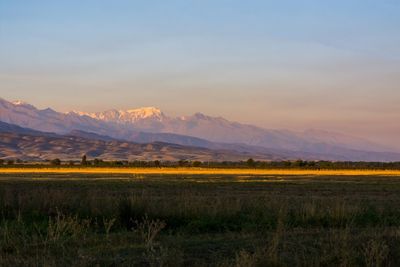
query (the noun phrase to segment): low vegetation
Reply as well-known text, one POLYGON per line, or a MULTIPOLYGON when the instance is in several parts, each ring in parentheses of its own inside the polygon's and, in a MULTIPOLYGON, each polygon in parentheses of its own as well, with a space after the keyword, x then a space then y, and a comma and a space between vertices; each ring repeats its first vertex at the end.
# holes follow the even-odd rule
POLYGON ((400 170, 400 162, 376 162, 330 161, 306 161, 302 160, 290 161, 256 161, 250 157, 247 161, 224 161, 222 162, 181 160, 177 161, 162 161, 158 160, 150 161, 142 161, 138 160, 132 161, 122 161, 120 160, 108 161, 96 158, 88 159, 85 154, 80 161, 74 160, 63 161, 57 158, 41 162, 35 162, 23 161, 19 159, 0 159, 0 167, 5 168, 9 167, 28 168, 45 168, 51 166, 76 167, 80 167, 91 168, 95 167, 142 168, 193 168, 232 169, 270 169, 274 170, 278 169, 303 170, 400 170))
POLYGON ((396 176, 258 175, 129 174, 11 173, 2 172, 0 179, 0 266, 7 266, 340 266, 400 266, 400 177, 396 176))
MULTIPOLYGON (((3 168, 0 171, 5 174, 20 173, 24 173, 28 174, 33 173, 40 174, 105 174, 147 174, 170 175, 235 175, 239 177, 243 177, 243 175, 282 175, 287 176, 310 175, 350 176, 354 175, 363 176, 369 176, 373 175, 380 176, 400 176, 400 170, 372 169, 359 170, 355 169, 299 169, 264 169, 242 168, 228 169, 230 168, 196 168, 182 167, 172 168, 160 167, 156 168, 118 167, 93 167, 79 166, 67 167, 58 165, 56 166, 40 165, 40 167, 31 166, 3 168)), ((242 181, 246 181, 246 177, 240 180, 242 181)))

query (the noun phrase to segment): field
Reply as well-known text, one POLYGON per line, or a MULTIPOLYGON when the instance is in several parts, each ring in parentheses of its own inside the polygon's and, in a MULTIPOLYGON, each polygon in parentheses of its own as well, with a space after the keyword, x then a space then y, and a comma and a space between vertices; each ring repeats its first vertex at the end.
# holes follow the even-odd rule
POLYGON ((10 174, 14 173, 19 174, 28 173, 55 174, 142 174, 173 175, 272 175, 295 176, 301 175, 324 176, 400 176, 400 170, 376 170, 372 169, 364 170, 351 169, 327 170, 323 169, 319 170, 315 169, 261 169, 239 168, 235 169, 217 168, 164 168, 120 168, 116 167, 112 168, 104 167, 92 167, 88 168, 74 167, 49 167, 43 166, 39 168, 24 167, 26 168, 15 168, 11 167, 0 169, 0 173, 6 174, 10 174))
POLYGON ((347 266, 400 266, 400 172, 390 171, 331 171, 168 169, 7 169, 0 170, 0 266, 347 266))

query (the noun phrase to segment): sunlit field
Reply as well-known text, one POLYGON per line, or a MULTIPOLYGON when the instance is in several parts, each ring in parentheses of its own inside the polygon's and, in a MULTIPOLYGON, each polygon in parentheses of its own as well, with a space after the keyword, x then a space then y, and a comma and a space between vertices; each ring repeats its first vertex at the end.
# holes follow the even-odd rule
POLYGON ((400 172, 390 171, 347 171, 191 169, 185 168, 158 169, 90 168, 14 169, 6 168, 0 171, 0 266, 348 266, 400 266, 400 172))
POLYGON ((80 174, 148 174, 193 175, 197 174, 202 175, 279 175, 292 176, 303 175, 322 176, 326 175, 333 176, 369 176, 373 175, 382 176, 400 176, 400 170, 318 170, 312 169, 308 170, 304 169, 261 169, 241 168, 235 169, 213 168, 109 168, 105 167, 97 168, 81 168, 77 167, 71 168, 59 168, 53 167, 49 168, 41 167, 39 168, 0 168, 0 173, 8 174, 11 173, 39 173, 80 174))

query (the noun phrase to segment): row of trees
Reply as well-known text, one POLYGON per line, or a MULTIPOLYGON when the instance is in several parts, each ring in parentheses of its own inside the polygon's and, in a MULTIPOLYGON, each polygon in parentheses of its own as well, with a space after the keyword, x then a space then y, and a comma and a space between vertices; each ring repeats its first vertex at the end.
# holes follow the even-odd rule
POLYGON ((57 158, 49 161, 50 164, 54 166, 68 165, 71 166, 77 165, 86 166, 102 166, 106 167, 113 166, 118 166, 141 167, 172 167, 176 166, 185 167, 202 167, 205 163, 198 161, 191 161, 181 160, 176 162, 166 161, 163 162, 159 160, 149 161, 105 161, 101 159, 96 158, 92 160, 88 160, 86 155, 84 155, 80 162, 76 161, 69 161, 63 162, 57 158))
MULTIPOLYGON (((52 166, 72 166, 76 165, 85 166, 110 167, 151 167, 155 168, 166 167, 191 167, 224 168, 245 168, 268 169, 400 169, 400 162, 391 162, 387 163, 381 162, 353 162, 349 161, 343 162, 321 161, 305 161, 301 160, 293 161, 257 161, 251 158, 246 161, 230 162, 231 161, 217 162, 208 162, 184 160, 176 161, 162 161, 158 160, 152 161, 105 161, 97 158, 89 160, 85 154, 80 161, 62 161, 58 158, 48 161, 52 166)), ((12 165, 16 164, 33 165, 19 160, 4 160, 0 159, 0 165, 12 165)))
POLYGON ((14 165, 16 163, 20 164, 24 162, 23 161, 19 159, 13 160, 14 159, 3 160, 5 159, 0 159, 0 165, 14 165))

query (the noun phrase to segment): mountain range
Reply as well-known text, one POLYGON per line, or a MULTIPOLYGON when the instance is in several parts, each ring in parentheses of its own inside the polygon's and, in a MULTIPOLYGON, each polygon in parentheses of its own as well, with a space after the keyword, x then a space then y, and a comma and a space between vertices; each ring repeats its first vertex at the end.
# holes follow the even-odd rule
POLYGON ((235 161, 247 160, 251 155, 260 160, 280 159, 269 155, 255 154, 225 150, 213 150, 204 148, 184 146, 173 144, 158 142, 143 144, 116 140, 109 137, 78 131, 74 131, 66 135, 62 135, 37 131, 1 122, 0 123, 0 158, 7 159, 19 159, 31 161, 37 161, 48 160, 58 158, 65 160, 79 160, 84 154, 91 158, 99 158, 105 160, 152 160, 175 161, 183 160, 200 161, 220 161, 222 160, 235 161))
MULTIPOLYGON (((50 108, 40 110, 30 104, 20 101, 10 102, 0 98, 0 120, 4 123, 0 132, 7 133, 9 138, 10 133, 18 133, 18 138, 12 140, 17 143, 23 141, 17 141, 24 135, 33 135, 28 131, 36 131, 35 136, 41 135, 59 140, 68 137, 80 138, 80 142, 85 141, 88 145, 79 150, 70 143, 71 147, 75 147, 76 154, 82 153, 86 150, 90 150, 90 146, 95 146, 92 141, 110 143, 137 145, 158 144, 188 148, 192 154, 187 158, 193 158, 193 151, 197 149, 200 153, 204 149, 211 154, 204 158, 211 160, 231 160, 251 156, 265 160, 280 159, 335 160, 370 161, 400 161, 400 154, 386 147, 361 138, 351 136, 344 134, 319 130, 309 130, 302 132, 298 132, 286 130, 266 129, 250 125, 232 122, 220 117, 213 117, 198 113, 191 116, 175 117, 168 116, 158 109, 153 107, 125 110, 111 110, 102 112, 92 113, 73 111, 66 113, 58 112, 50 108), (19 131, 6 131, 2 128, 21 126, 19 131), (213 152, 220 153, 224 150, 224 156, 210 156, 213 152), (56 136, 48 136, 51 132, 56 136)), ((159 153, 164 158, 185 158, 184 153, 176 157, 177 152, 169 149, 169 153, 159 153)), ((128 157, 104 152, 107 159, 128 157)), ((144 158, 155 158, 156 151, 153 156, 144 158)), ((30 142, 39 142, 35 138, 30 142)), ((72 150, 68 149, 71 156, 72 150)))

